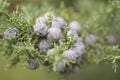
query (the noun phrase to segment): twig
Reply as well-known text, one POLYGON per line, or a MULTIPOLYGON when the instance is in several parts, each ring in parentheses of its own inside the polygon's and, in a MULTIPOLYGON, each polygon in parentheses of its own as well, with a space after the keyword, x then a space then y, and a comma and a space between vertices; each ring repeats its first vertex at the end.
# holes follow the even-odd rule
POLYGON ((0 38, 4 38, 4 35, 2 34, 0 34, 0 38))

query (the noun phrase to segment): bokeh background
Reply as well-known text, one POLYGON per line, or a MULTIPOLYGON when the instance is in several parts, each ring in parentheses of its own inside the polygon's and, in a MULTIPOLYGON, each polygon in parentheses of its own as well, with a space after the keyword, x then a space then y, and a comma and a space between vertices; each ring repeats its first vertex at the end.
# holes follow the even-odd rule
MULTIPOLYGON (((72 20, 76 20, 80 22, 83 26, 92 16, 98 14, 96 13, 102 12, 102 8, 108 6, 108 1, 110 0, 8 0, 11 4, 9 8, 10 12, 11 11, 15 10, 15 6, 19 5, 19 6, 23 5, 22 6, 25 11, 26 9, 30 11, 31 16, 35 16, 37 17, 46 12, 51 8, 56 14, 61 16, 65 18, 68 22, 72 20), (34 14, 31 13, 36 13, 36 15, 34 14), (34 10, 33 8, 32 6, 34 6, 34 10), (25 8, 26 7, 28 8, 25 8)), ((43 66, 42 65, 40 69, 34 70, 29 70, 24 68, 22 63, 19 64, 12 69, 8 70, 6 70, 6 65, 8 62, 3 59, 5 58, 1 57, 0 58, 0 80, 59 80, 57 79, 66 80, 119 80, 120 78, 119 73, 120 75, 120 68, 117 69, 117 72, 114 72, 112 68, 111 64, 98 64, 100 65, 93 64, 81 67, 78 73, 73 74, 65 78, 60 78, 59 74, 57 73, 49 72, 48 67, 43 66)), ((116 28, 115 27, 114 31, 112 27, 110 32, 113 34, 119 34, 116 32, 120 30, 120 29, 116 28)), ((115 36, 118 37, 119 35, 115 36)), ((27 16, 27 13, 26 14, 27 16)))

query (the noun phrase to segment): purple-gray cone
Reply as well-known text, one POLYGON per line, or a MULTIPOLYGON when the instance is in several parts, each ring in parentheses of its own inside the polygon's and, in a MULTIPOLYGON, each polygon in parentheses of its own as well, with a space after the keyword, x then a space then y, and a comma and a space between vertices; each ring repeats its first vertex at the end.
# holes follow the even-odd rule
POLYGON ((61 26, 61 29, 63 29, 63 27, 64 27, 66 23, 64 19, 61 17, 57 17, 56 20, 61 26))
POLYGON ((30 59, 29 62, 28 68, 32 70, 36 69, 37 68, 37 64, 34 59, 30 59))
POLYGON ((66 66, 64 62, 62 61, 61 61, 57 63, 56 67, 56 71, 60 72, 64 71, 64 70, 66 66))
POLYGON ((61 30, 62 30, 62 27, 59 22, 55 21, 52 21, 52 23, 51 27, 55 28, 53 27, 58 28, 61 30))
POLYGON ((41 50, 48 50, 50 47, 50 45, 47 40, 41 40, 38 45, 38 48, 41 50))
POLYGON ((67 50, 63 52, 63 57, 66 59, 73 60, 71 61, 76 61, 77 57, 77 55, 75 51, 73 50, 67 50))
POLYGON ((82 41, 82 38, 80 36, 75 42, 73 47, 70 48, 70 49, 75 51, 77 55, 77 57, 81 56, 85 51, 85 47, 82 41))
POLYGON ((76 21, 71 21, 73 22, 70 22, 69 26, 69 30, 73 30, 77 32, 78 33, 80 33, 81 29, 81 28, 80 24, 76 21))
POLYGON ((79 56, 85 52, 85 47, 83 43, 84 42, 77 42, 76 41, 75 46, 78 51, 76 51, 78 56, 79 56))
POLYGON ((33 28, 34 28, 34 33, 35 31, 36 35, 40 35, 44 36, 47 35, 48 31, 48 27, 49 28, 46 24, 35 24, 33 28))
POLYGON ((107 40, 108 44, 112 44, 110 45, 116 44, 117 40, 115 37, 116 36, 111 35, 107 37, 107 40))
POLYGON ((96 43, 96 37, 92 34, 90 34, 86 37, 85 42, 87 45, 92 45, 96 43))
POLYGON ((50 28, 48 31, 47 39, 53 41, 59 41, 57 40, 61 39, 62 33, 60 29, 53 27, 55 28, 50 28))
POLYGON ((4 33, 4 37, 6 38, 10 36, 15 36, 18 32, 19 34, 19 30, 16 28, 10 28, 12 29, 7 29, 4 33))

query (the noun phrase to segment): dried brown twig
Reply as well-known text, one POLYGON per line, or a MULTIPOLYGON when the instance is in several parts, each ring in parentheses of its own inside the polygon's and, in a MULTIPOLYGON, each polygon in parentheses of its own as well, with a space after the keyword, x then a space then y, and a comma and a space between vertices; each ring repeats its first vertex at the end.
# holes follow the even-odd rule
POLYGON ((2 34, 0 34, 0 38, 4 38, 4 35, 2 34))

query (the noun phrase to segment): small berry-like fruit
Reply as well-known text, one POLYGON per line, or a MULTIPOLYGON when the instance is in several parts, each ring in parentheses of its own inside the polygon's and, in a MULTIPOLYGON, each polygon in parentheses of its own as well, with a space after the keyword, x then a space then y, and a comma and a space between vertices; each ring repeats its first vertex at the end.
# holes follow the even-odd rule
POLYGON ((75 51, 73 50, 67 50, 63 52, 63 56, 65 59, 69 59, 70 60, 76 61, 77 57, 77 55, 75 51))
POLYGON ((76 48, 80 50, 78 50, 79 52, 80 53, 84 53, 85 49, 85 47, 83 43, 84 42, 76 42, 75 45, 76 48))
POLYGON ((56 20, 61 26, 61 29, 63 29, 66 23, 64 19, 61 17, 57 17, 56 20))
POLYGON ((35 31, 36 35, 40 35, 44 36, 47 35, 48 31, 48 27, 49 28, 46 24, 35 24, 33 28, 34 28, 34 33, 35 31))
POLYGON ((59 61, 56 66, 56 71, 61 72, 63 72, 66 66, 64 62, 63 61, 59 61))
POLYGON ((6 38, 10 36, 14 36, 20 31, 16 28, 10 28, 12 29, 7 29, 4 33, 4 37, 6 38))
POLYGON ((37 68, 37 64, 34 59, 30 59, 29 62, 28 68, 32 70, 35 70, 37 68))
POLYGON ((50 45, 47 40, 41 40, 38 45, 38 48, 41 50, 48 50, 50 47, 50 45))
POLYGON ((60 29, 53 27, 54 28, 50 28, 48 31, 47 39, 53 41, 59 41, 57 40, 61 39, 62 33, 60 29))
POLYGON ((111 35, 107 37, 107 40, 108 44, 112 44, 110 45, 116 44, 117 40, 116 40, 115 36, 111 35))
POLYGON ((81 28, 80 24, 76 21, 72 21, 69 25, 69 30, 73 30, 77 32, 78 33, 80 33, 81 29, 81 28))
POLYGON ((76 42, 73 48, 72 46, 70 49, 76 52, 77 57, 81 56, 85 51, 85 47, 83 43, 81 42, 76 42))
POLYGON ((85 42, 87 45, 92 45, 96 43, 96 37, 92 34, 90 34, 86 37, 85 42))
POLYGON ((52 23, 51 27, 53 27, 58 28, 62 30, 62 26, 56 21, 52 21, 52 23))

